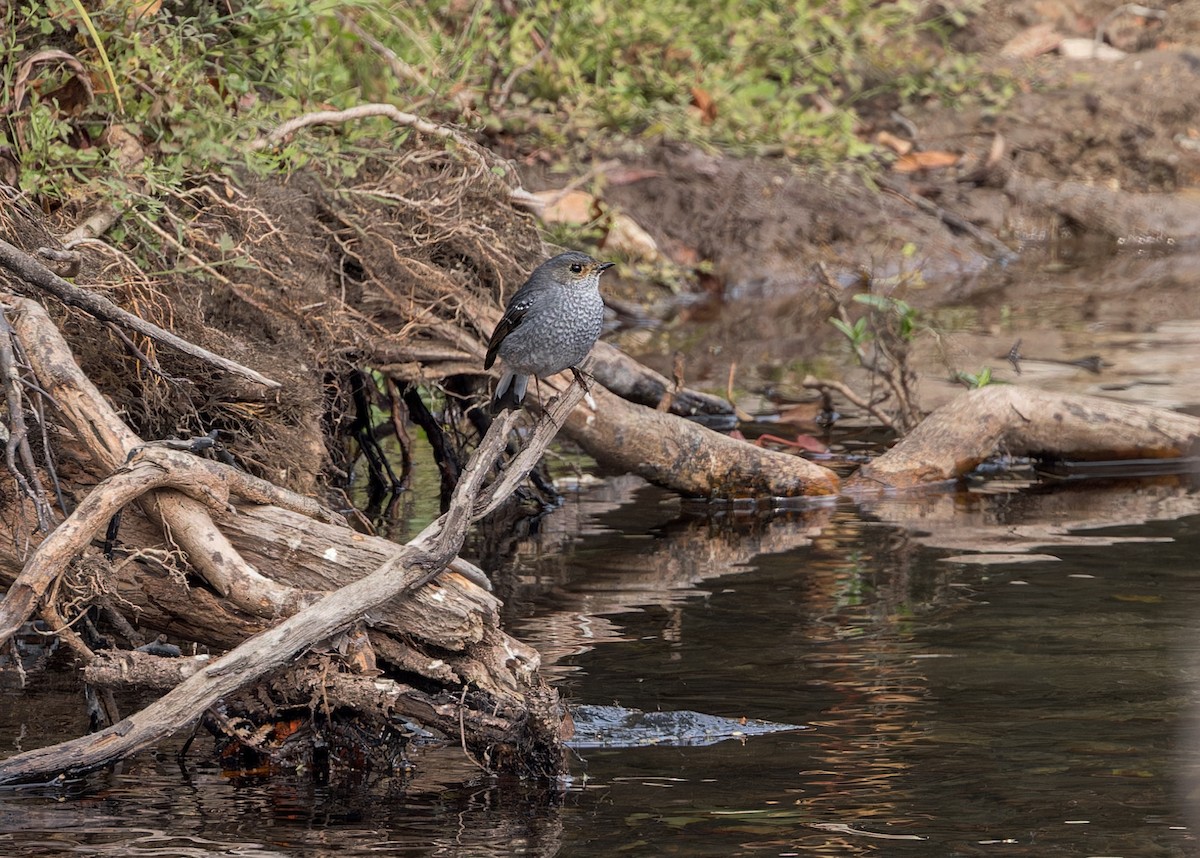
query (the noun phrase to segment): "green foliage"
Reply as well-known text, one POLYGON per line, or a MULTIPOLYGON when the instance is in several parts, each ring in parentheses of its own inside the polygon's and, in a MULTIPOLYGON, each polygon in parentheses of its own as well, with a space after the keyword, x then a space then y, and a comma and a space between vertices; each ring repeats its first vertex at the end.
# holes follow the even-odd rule
POLYGON ((438 121, 523 139, 527 149, 591 143, 600 135, 685 138, 738 151, 770 151, 825 163, 860 157, 872 149, 855 135, 856 105, 881 92, 903 98, 956 97, 984 87, 969 61, 947 49, 947 36, 971 14, 961 2, 938 19, 924 20, 919 0, 820 2, 816 0, 664 0, 650 5, 638 0, 532 0, 515 4, 454 0, 402 4, 393 0, 265 0, 255 3, 102 4, 96 0, 50 0, 42 4, 0 4, 0 103, 21 133, 0 138, 16 155, 22 188, 50 201, 69 199, 76 182, 114 174, 98 140, 105 127, 118 123, 135 136, 150 157, 139 175, 150 191, 177 188, 199 172, 285 171, 309 164, 351 175, 362 161, 361 141, 402 134, 382 118, 307 132, 277 150, 254 152, 247 144, 284 120, 309 111, 384 100, 438 121), (36 51, 62 49, 82 64, 96 89, 94 100, 64 103, 55 84, 72 75, 50 64, 38 64, 19 104, 11 103, 22 66, 36 51))
POLYGON ((837 299, 837 314, 829 321, 846 339, 856 362, 872 376, 882 382, 886 392, 867 406, 872 415, 882 418, 888 426, 903 432, 916 425, 922 416, 915 394, 916 375, 910 364, 910 354, 913 341, 923 333, 937 333, 918 311, 904 300, 877 291, 883 284, 871 283, 871 291, 854 294, 850 300, 866 308, 865 313, 852 318, 846 304, 830 285, 828 292, 837 299), (890 400, 891 417, 884 417, 881 407, 890 400))
POLYGON ((963 371, 958 371, 954 373, 955 380, 963 384, 970 389, 977 389, 985 387, 991 384, 1001 383, 993 379, 991 367, 983 367, 976 373, 971 373, 963 371))
POLYGON ((919 331, 928 329, 928 325, 922 321, 917 310, 903 300, 873 293, 861 293, 853 296, 853 300, 870 308, 875 314, 861 317, 851 324, 840 318, 830 318, 831 323, 850 340, 851 345, 856 351, 876 337, 880 324, 886 327, 888 335, 905 343, 911 342, 919 331))

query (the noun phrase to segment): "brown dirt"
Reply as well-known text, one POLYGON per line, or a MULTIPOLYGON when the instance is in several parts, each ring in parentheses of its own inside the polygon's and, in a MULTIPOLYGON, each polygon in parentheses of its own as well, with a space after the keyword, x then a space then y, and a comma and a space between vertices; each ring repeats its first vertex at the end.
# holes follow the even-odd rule
MULTIPOLYGON (((831 331, 825 322, 832 309, 818 264, 841 286, 854 289, 863 282, 896 283, 897 294, 926 310, 970 301, 1019 307, 1041 301, 1037 283, 1022 286, 1026 262, 995 264, 995 249, 963 234, 914 204, 923 199, 1002 240, 1038 266, 1048 254, 1057 265, 1118 259, 1129 245, 1195 243, 1197 232, 1176 236, 1111 233, 1021 198, 1006 182, 1013 175, 1157 196, 1162 200, 1190 200, 1200 175, 1200 98, 1200 7, 1168 2, 1163 23, 1120 14, 1105 28, 1109 41, 1131 53, 1119 61, 1068 59, 1052 53, 1025 60, 1005 59, 999 50, 1012 37, 1036 24, 1052 23, 1063 37, 1090 37, 1120 3, 1095 0, 1031 0, 1010 4, 984 3, 957 40, 985 66, 1014 79, 1018 93, 1003 110, 930 104, 906 112, 907 129, 883 111, 862 133, 871 137, 880 130, 911 137, 918 151, 946 151, 962 156, 955 168, 887 176, 901 194, 871 189, 853 175, 798 170, 776 159, 741 160, 704 154, 688 146, 668 145, 622 158, 621 174, 642 177, 627 183, 610 181, 604 197, 645 226, 669 255, 683 262, 695 258, 710 263, 713 275, 702 279, 711 300, 681 309, 682 325, 660 334, 628 333, 622 344, 665 372, 673 349, 686 353, 688 381, 722 388, 731 367, 763 386, 788 374, 788 363, 809 369, 831 331), (980 169, 999 134, 1004 144, 1003 160, 989 169, 980 169)), ((1200 312, 1194 275, 1178 276, 1194 266, 1177 266, 1154 295, 1130 303, 1145 281, 1119 281, 1110 295, 1106 278, 1082 296, 1094 317, 1111 317, 1133 327, 1150 325, 1181 312, 1200 312)))
MULTIPOLYGON (((1168 4, 1165 23, 1144 25, 1125 15, 1108 28, 1113 41, 1132 53, 1121 61, 1071 60, 1052 54, 1020 61, 1001 58, 999 48, 1024 28, 1048 21, 1066 36, 1088 36, 1119 4, 1094 0, 1026 0, 1011 4, 984 3, 958 37, 959 45, 1016 82, 1019 93, 1002 112, 928 104, 897 124, 883 105, 862 131, 909 134, 918 150, 961 153, 956 168, 887 177, 894 191, 872 189, 856 173, 802 171, 780 160, 722 158, 679 143, 627 151, 606 185, 606 201, 632 214, 684 268, 710 268, 681 289, 708 299, 676 302, 683 325, 619 334, 618 343, 670 375, 672 351, 682 351, 687 382, 722 389, 733 366, 739 379, 765 385, 810 370, 830 332, 828 282, 848 293, 874 281, 928 310, 976 299, 985 325, 1005 306, 1039 306, 1038 282, 1022 280, 1020 265, 997 265, 995 247, 962 234, 916 203, 931 203, 1034 257, 1051 245, 1055 256, 1120 259, 1113 234, 1091 240, 1064 216, 1017 199, 1004 184, 1012 174, 1176 197, 1191 194, 1200 170, 1197 124, 1200 53, 1200 9, 1189 3, 1168 4), (1000 164, 980 170, 998 134, 1006 144, 1000 164)), ((227 235, 250 262, 219 267, 228 284, 200 275, 180 252, 172 273, 140 279, 126 261, 91 256, 84 282, 115 285, 119 304, 173 326, 184 336, 283 380, 285 394, 268 398, 161 349, 155 353, 166 375, 188 383, 148 375, 133 356, 111 362, 124 348, 107 329, 79 317, 66 322, 84 362, 145 438, 184 437, 222 428, 243 444, 233 452, 252 471, 308 492, 348 460, 336 437, 354 418, 347 377, 362 366, 381 367, 397 381, 428 382, 471 371, 495 307, 543 253, 534 221, 511 207, 506 182, 419 140, 352 187, 331 195, 312 179, 253 187, 245 198, 215 182, 210 192, 167 202, 188 225, 185 248, 207 259, 219 259, 218 238, 227 235)), ((1079 273, 1075 299, 1096 317, 1119 316, 1133 329, 1173 316, 1200 317, 1195 266, 1175 264, 1150 298, 1135 279, 1099 290, 1079 273)), ((563 184, 529 172, 524 181, 532 189, 563 184)), ((27 248, 45 243, 45 236, 31 236, 27 248)))

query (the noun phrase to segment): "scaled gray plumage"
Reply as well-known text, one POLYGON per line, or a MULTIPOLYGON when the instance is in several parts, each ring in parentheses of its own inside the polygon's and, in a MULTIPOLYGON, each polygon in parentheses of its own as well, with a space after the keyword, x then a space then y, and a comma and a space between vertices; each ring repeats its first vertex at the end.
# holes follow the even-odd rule
POLYGON ((495 400, 497 407, 518 407, 524 398, 530 376, 545 377, 578 365, 589 353, 600 335, 603 321, 603 302, 599 290, 600 275, 613 263, 600 262, 581 252, 567 252, 554 257, 541 264, 509 301, 504 314, 489 341, 484 368, 490 368, 498 356, 503 362, 504 372, 497 386, 495 400))

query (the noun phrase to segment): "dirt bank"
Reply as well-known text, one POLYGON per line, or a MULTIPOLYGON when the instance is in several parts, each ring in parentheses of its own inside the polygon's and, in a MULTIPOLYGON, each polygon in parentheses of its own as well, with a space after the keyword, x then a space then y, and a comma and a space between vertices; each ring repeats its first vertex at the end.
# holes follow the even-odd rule
MULTIPOLYGON (((884 104, 865 108, 862 135, 873 140, 883 131, 911 144, 915 153, 950 153, 953 163, 932 169, 890 168, 880 189, 848 171, 799 169, 778 159, 734 159, 671 143, 617 153, 603 196, 645 226, 666 254, 682 264, 706 263, 710 272, 699 277, 701 296, 672 304, 684 334, 633 332, 620 343, 667 372, 673 351, 684 350, 689 381, 723 389, 732 366, 760 385, 787 375, 790 364, 810 366, 833 331, 825 324, 833 306, 821 285, 830 279, 849 290, 870 282, 927 310, 971 300, 1021 306, 1041 297, 1022 275, 1021 257, 1066 267, 1126 259, 1132 254, 1176 254, 1200 238, 1200 196, 1193 191, 1200 168, 1196 86, 1200 81, 1200 10, 1184 3, 1166 4, 1163 19, 1120 12, 1120 3, 1083 1, 983 4, 958 35, 957 47, 974 52, 980 65, 1016 92, 1002 110, 972 103, 969 97, 950 107, 933 100, 900 116, 884 104), (1034 54, 1013 40, 1092 38, 1099 32, 1126 55, 1117 59, 1069 58, 1055 50, 1034 54), (1006 259, 993 238, 1018 255, 1006 259)), ((1193 266, 1175 264, 1164 282, 1120 279, 1117 285, 1080 275, 1081 300, 1137 329, 1196 311, 1193 266)), ((554 184, 531 170, 526 179, 534 188, 554 184)))

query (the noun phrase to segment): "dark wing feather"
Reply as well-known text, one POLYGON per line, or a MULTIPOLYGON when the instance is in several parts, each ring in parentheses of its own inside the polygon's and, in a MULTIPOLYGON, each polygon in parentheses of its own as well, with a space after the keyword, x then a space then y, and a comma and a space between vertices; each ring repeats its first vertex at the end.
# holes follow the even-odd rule
POLYGON ((532 302, 527 300, 514 300, 509 306, 493 332, 489 341, 483 369, 490 369, 494 362, 498 349, 505 338, 519 325, 526 315, 532 302))

